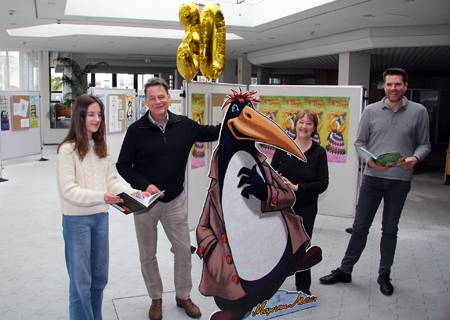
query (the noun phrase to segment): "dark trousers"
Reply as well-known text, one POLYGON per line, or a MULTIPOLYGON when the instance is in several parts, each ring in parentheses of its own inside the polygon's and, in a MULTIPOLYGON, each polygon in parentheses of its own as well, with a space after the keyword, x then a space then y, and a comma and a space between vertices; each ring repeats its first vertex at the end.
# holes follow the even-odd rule
POLYGON ((378 178, 364 175, 362 180, 352 234, 344 257, 341 263, 340 269, 345 273, 351 274, 354 266, 359 259, 365 247, 369 230, 382 199, 384 199, 384 204, 382 216, 382 234, 380 244, 380 252, 381 256, 379 268, 379 274, 385 273, 390 274, 394 259, 397 242, 398 224, 405 201, 411 186, 411 181, 406 181, 378 178))
MULTIPOLYGON (((302 217, 303 225, 307 234, 312 238, 312 236, 315 219, 317 215, 318 207, 316 202, 314 204, 297 209, 296 207, 294 210, 295 214, 302 217)), ((310 269, 295 273, 295 284, 297 289, 305 293, 309 293, 311 284, 311 273, 310 269)))

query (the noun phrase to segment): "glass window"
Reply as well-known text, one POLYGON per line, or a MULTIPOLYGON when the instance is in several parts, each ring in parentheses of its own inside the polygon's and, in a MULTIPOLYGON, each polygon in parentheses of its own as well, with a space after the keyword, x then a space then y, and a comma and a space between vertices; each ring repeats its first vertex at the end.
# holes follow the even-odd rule
POLYGON ((55 72, 55 68, 50 68, 50 88, 51 96, 50 98, 51 102, 61 102, 63 98, 62 94, 63 86, 62 80, 61 80, 63 73, 55 72))
POLYGON ((117 88, 126 89, 134 89, 134 75, 132 74, 117 74, 117 88))
POLYGON ((138 77, 138 88, 139 90, 143 89, 145 85, 148 81, 150 79, 154 77, 154 74, 139 74, 138 77))
POLYGON ((100 88, 112 88, 112 74, 110 73, 95 73, 95 87, 100 88))
POLYGON ((20 65, 19 56, 19 52, 8 52, 9 60, 9 88, 20 89, 20 70, 19 63, 20 65))

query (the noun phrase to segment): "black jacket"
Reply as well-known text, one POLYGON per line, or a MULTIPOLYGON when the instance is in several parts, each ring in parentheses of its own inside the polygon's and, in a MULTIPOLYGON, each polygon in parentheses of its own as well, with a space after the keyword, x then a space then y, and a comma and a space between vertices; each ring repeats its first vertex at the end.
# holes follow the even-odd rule
POLYGON ((149 120, 147 111, 145 115, 130 126, 125 136, 116 166, 119 173, 133 188, 145 191, 149 184, 153 184, 161 190, 165 190, 165 196, 159 200, 163 202, 169 202, 181 194, 184 185, 186 164, 191 149, 194 142, 209 142, 219 139, 220 125, 215 126, 201 125, 186 116, 177 115, 168 111, 169 119, 164 132, 149 120))

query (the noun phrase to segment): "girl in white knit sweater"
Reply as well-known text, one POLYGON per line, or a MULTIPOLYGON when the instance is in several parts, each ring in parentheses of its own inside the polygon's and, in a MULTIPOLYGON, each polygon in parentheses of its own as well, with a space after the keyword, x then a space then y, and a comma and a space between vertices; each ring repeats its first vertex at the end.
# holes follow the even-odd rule
POLYGON ((58 147, 57 168, 57 176, 58 190, 61 202, 63 233, 65 244, 65 256, 70 282, 69 311, 70 319, 91 320, 102 319, 102 302, 103 292, 108 280, 109 256, 109 229, 108 216, 109 204, 118 203, 124 201, 116 195, 121 192, 131 193, 137 191, 120 183, 117 179, 116 173, 109 156, 106 140, 106 132, 104 106, 101 100, 96 96, 83 94, 75 101, 68 135, 58 147))

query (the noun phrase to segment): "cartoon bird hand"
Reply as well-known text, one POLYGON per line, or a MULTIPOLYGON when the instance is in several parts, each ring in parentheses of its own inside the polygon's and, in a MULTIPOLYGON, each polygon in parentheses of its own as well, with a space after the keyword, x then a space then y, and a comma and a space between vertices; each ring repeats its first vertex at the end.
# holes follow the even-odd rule
POLYGON ((238 177, 244 175, 246 176, 242 176, 238 185, 238 188, 247 183, 249 186, 244 187, 241 193, 241 195, 248 199, 249 199, 249 194, 253 194, 257 198, 262 201, 267 200, 267 186, 264 180, 259 174, 256 169, 256 163, 251 169, 244 167, 239 170, 238 177))

